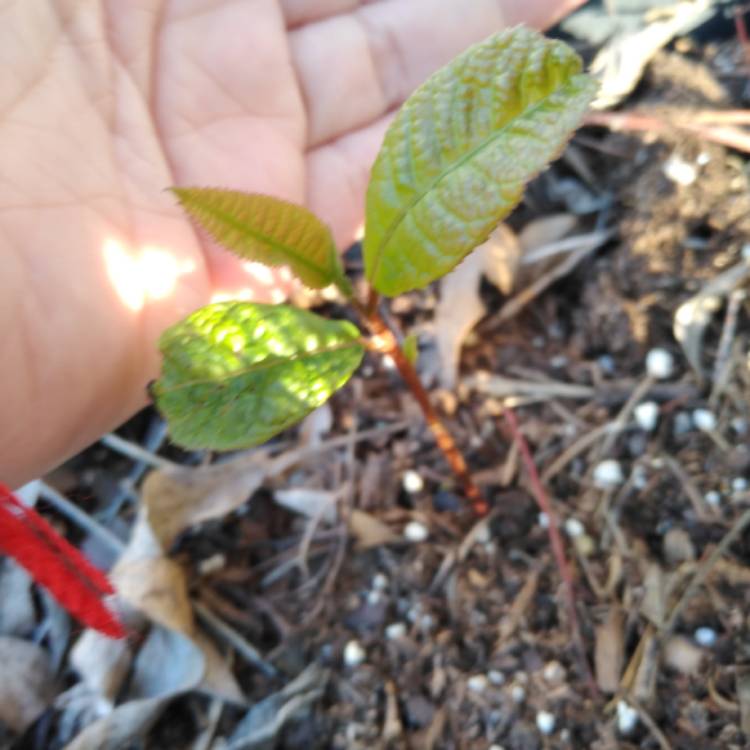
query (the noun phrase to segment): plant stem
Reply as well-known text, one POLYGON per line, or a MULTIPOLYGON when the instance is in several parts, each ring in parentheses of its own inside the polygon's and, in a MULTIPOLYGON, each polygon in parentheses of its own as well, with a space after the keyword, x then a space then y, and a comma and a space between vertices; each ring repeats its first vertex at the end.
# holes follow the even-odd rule
POLYGON ((366 308, 355 302, 355 307, 366 323, 373 335, 370 347, 380 353, 391 357, 399 372, 419 404, 429 428, 432 432, 438 446, 443 453, 451 469, 461 483, 465 495, 477 515, 485 515, 490 508, 478 487, 471 478, 465 459, 431 403, 428 395, 414 367, 406 356, 395 335, 377 311, 377 297, 371 294, 366 308))
POLYGON ((599 693, 586 656, 586 650, 577 615, 574 578, 566 557, 557 517, 542 483, 528 445, 521 431, 514 411, 510 407, 505 407, 503 414, 513 437, 517 444, 530 481, 533 494, 539 509, 547 515, 548 523, 548 533, 554 558, 564 583, 566 605, 573 641, 579 656, 582 671, 592 698, 598 699, 599 693))

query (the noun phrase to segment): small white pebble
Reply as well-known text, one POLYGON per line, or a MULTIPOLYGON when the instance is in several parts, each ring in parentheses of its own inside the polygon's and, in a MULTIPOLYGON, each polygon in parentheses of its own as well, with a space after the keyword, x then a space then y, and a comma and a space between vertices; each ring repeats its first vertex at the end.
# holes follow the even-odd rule
POLYGON ((710 410, 702 408, 698 408, 693 411, 692 416, 692 420, 695 426, 700 430, 704 432, 711 432, 715 430, 717 425, 716 415, 710 410))
POLYGON ((741 256, 743 260, 750 260, 750 243, 744 243, 741 249, 741 256))
POLYGON ((622 484, 624 477, 620 463, 616 460, 610 458, 599 463, 595 468, 593 474, 593 480, 595 485, 601 489, 610 489, 622 484))
POLYGON ((383 592, 380 590, 375 589, 368 592, 366 599, 368 605, 374 606, 381 602, 384 599, 383 592))
POLYGON ((695 182, 698 173, 694 164, 686 161, 679 155, 674 153, 663 163, 663 173, 669 180, 681 186, 686 187, 695 182))
POLYGON ((378 573, 373 577, 371 585, 373 589, 378 590, 383 590, 387 588, 389 581, 387 576, 382 573, 378 573))
POLYGON ((407 632, 406 624, 402 622, 395 622, 388 625, 385 629, 385 635, 388 640, 398 640, 406 636, 407 632))
POLYGON ((698 645, 708 648, 712 647, 715 643, 717 639, 717 632, 712 628, 704 626, 696 629, 694 633, 694 638, 698 645))
POLYGON ((538 514, 537 520, 539 525, 542 529, 548 529, 550 524, 549 522, 549 518, 547 513, 542 512, 538 514))
POLYGON ((570 518, 565 521, 564 527, 567 534, 572 538, 576 538, 582 536, 585 532, 585 527, 577 518, 570 518))
POLYGON ((494 744, 489 747, 489 750, 504 750, 506 749, 502 746, 497 744, 494 744))
POLYGON ((198 569, 201 575, 210 575, 223 569, 226 564, 226 556, 221 553, 216 553, 200 562, 198 569))
POLYGON ((495 686, 499 686, 504 684, 506 679, 504 673, 498 670, 491 670, 487 672, 487 676, 491 684, 495 686))
POLYGON ((416 521, 410 521, 405 527, 403 531, 404 537, 408 540, 415 543, 424 542, 429 536, 429 529, 423 524, 416 521))
POLYGON ((743 435, 747 434, 748 430, 748 421, 740 417, 736 417, 731 420, 731 426, 737 435, 743 435))
POLYGON ((674 369, 674 359, 672 355, 668 350, 661 348, 654 348, 649 351, 646 357, 646 369, 648 374, 657 379, 666 379, 672 376, 674 369))
POLYGON ((700 166, 704 166, 711 162, 711 158, 710 154, 702 150, 696 157, 696 163, 700 166))
POLYGON ((659 408, 657 403, 653 401, 646 401, 637 405, 634 410, 634 417, 639 427, 645 431, 649 432, 654 430, 658 422, 659 414, 659 408))
POLYGON ((630 734, 636 728, 639 718, 638 711, 624 701, 620 700, 617 705, 617 726, 620 733, 624 735, 630 734))
POLYGON ((520 685, 514 684, 511 689, 511 696, 514 702, 519 704, 523 702, 526 697, 526 691, 524 687, 520 685))
POLYGON ((477 693, 481 693, 485 691, 488 686, 488 678, 483 674, 477 674, 470 677, 467 681, 467 686, 470 691, 477 693))
POLYGON ((413 470, 407 470, 402 477, 402 485, 405 491, 411 494, 420 493, 424 488, 424 481, 420 474, 413 470))
POLYGON ((361 644, 356 640, 351 640, 346 643, 343 654, 344 664, 348 667, 355 667, 360 665, 365 661, 366 653, 361 644))
POLYGON ((733 492, 738 493, 745 492, 748 488, 748 480, 743 477, 735 477, 732 481, 731 485, 733 492))
POLYGON ((559 661, 553 660, 546 664, 543 671, 543 676, 546 682, 554 684, 562 683, 565 679, 566 675, 565 669, 559 661))
POLYGON ((706 503, 713 507, 718 507, 721 502, 721 496, 719 492, 714 490, 712 490, 705 493, 704 498, 706 503))
POLYGON ((555 716, 550 712, 542 710, 537 713, 536 718, 536 725, 540 732, 545 735, 549 735, 553 733, 555 728, 556 722, 555 716))
POLYGON ((390 355, 383 355, 381 360, 383 365, 386 370, 395 370, 396 366, 395 362, 390 355))

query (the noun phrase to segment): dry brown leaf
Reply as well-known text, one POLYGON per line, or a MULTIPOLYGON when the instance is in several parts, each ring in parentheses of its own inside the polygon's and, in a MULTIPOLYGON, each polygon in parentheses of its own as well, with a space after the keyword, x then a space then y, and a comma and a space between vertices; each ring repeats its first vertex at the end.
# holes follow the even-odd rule
POLYGON ((349 531, 355 537, 358 549, 365 549, 391 543, 398 540, 398 536, 385 524, 370 514, 354 508, 350 514, 348 520, 349 531))
POLYGON ((337 493, 327 490, 299 487, 283 490, 275 490, 274 499, 276 503, 291 511, 305 516, 309 518, 319 518, 323 521, 330 524, 335 522, 337 517, 337 493))
POLYGON ((702 358, 703 354, 703 339, 705 331, 712 319, 714 314, 721 306, 724 298, 747 280, 750 275, 750 258, 729 268, 712 279, 695 295, 679 306, 674 314, 673 332, 676 339, 681 345, 689 364, 699 376, 703 376, 702 358))
POLYGON ((614 693, 618 690, 624 659, 624 615, 618 606, 612 606, 604 623, 596 628, 595 655, 595 669, 597 684, 604 693, 614 693))
MULTIPOLYGON (((509 295, 514 288, 519 266, 521 262, 524 248, 524 244, 508 226, 501 223, 490 236, 488 240, 475 251, 482 259, 482 269, 488 280, 493 284, 505 295, 509 295)), ((455 305, 455 298, 451 301, 455 305)))
POLYGON ((0 662, 4 679, 0 680, 0 721, 15 732, 23 732, 46 708, 54 697, 54 676, 50 667, 47 653, 38 645, 18 638, 2 636, 0 640, 0 662))
POLYGON ((569 213, 557 213, 542 216, 527 223, 520 232, 518 239, 521 245, 525 263, 525 256, 545 246, 558 241, 573 231, 578 223, 577 217, 569 213))
POLYGON ((110 577, 119 595, 125 602, 145 615, 151 620, 170 629, 187 634, 192 634, 194 630, 194 623, 192 607, 189 599, 186 576, 182 567, 168 557, 154 557, 117 563, 111 572, 110 577))
POLYGON ((142 499, 147 510, 150 526, 164 550, 168 550, 178 535, 191 526, 213 518, 224 516, 243 504, 264 481, 269 471, 269 463, 263 454, 250 454, 219 464, 194 468, 183 468, 166 471, 158 470, 149 474, 144 482, 142 499))
POLYGON ((705 654, 705 652, 689 639, 683 636, 673 636, 669 638, 664 647, 664 662, 668 666, 684 675, 690 676, 698 673, 705 654))

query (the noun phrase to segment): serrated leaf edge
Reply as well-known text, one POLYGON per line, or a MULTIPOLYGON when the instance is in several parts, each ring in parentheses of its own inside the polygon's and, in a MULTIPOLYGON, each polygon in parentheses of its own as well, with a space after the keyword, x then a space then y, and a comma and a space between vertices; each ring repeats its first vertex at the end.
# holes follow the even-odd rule
MULTIPOLYGON (((193 223, 212 237, 220 245, 237 256, 249 260, 223 242, 214 231, 204 226, 200 220, 192 214, 187 202, 181 193, 192 190, 213 190, 225 192, 236 192, 248 196, 262 196, 306 211, 324 227, 329 236, 328 266, 322 270, 319 266, 309 262, 305 256, 299 254, 290 246, 279 242, 237 220, 230 214, 212 207, 200 207, 221 220, 231 225, 234 230, 247 233, 257 241, 268 245, 278 252, 285 253, 315 274, 329 276, 329 284, 347 281, 338 262, 338 255, 330 229, 319 217, 304 206, 264 193, 246 193, 225 188, 192 187, 173 187, 167 188, 175 195, 193 223)), ((289 261, 280 260, 279 262, 256 261, 269 267, 276 268, 290 265, 289 261)), ((300 279, 302 284, 311 288, 309 284, 300 279)))

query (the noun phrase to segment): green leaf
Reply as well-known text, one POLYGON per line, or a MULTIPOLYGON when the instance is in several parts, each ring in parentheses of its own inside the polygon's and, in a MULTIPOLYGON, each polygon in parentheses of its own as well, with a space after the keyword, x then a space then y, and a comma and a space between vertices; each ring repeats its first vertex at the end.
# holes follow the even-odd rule
POLYGON ((581 72, 581 60, 565 43, 549 40, 527 28, 519 27, 498 34, 473 47, 431 77, 410 97, 391 124, 375 163, 367 193, 364 256, 367 277, 378 291, 389 296, 424 286, 451 270, 466 254, 479 245, 521 199, 524 185, 560 153, 571 133, 577 127, 596 89, 595 81, 581 72))
POLYGON ((204 307, 164 332, 159 343, 163 358, 162 374, 151 390, 158 407, 167 418, 173 440, 186 447, 231 450, 260 444, 291 425, 322 404, 347 381, 362 359, 364 350, 358 329, 347 321, 331 321, 304 310, 284 305, 270 305, 241 302, 221 302, 204 307))
POLYGON ((330 230, 318 217, 305 208, 270 196, 209 188, 171 188, 187 213, 220 244, 243 258, 273 266, 287 265, 308 287, 319 289, 334 283, 348 287, 330 230))

